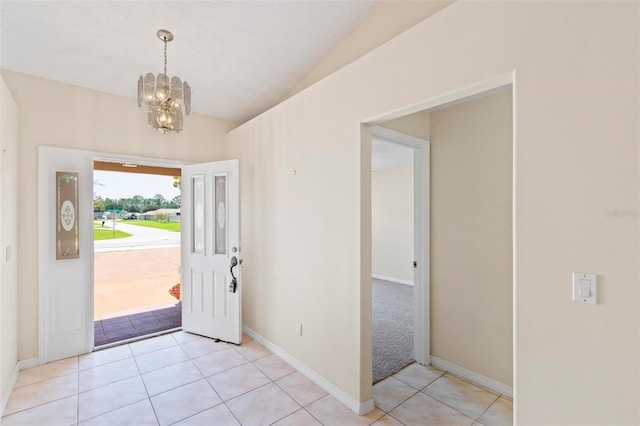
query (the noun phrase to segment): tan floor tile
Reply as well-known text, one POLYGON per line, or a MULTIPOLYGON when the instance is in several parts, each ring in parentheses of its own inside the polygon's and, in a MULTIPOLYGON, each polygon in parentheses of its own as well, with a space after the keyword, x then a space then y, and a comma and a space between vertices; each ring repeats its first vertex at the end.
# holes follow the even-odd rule
POLYGON ((135 357, 145 354, 178 345, 177 344, 176 340, 169 334, 160 336, 134 342, 129 344, 130 348, 135 357))
POLYGON ((300 406, 277 386, 271 383, 229 401, 226 404, 243 426, 265 425, 270 424, 289 415, 300 409, 300 406))
POLYGON ((189 358, 179 345, 159 350, 135 357, 135 361, 139 369, 142 374, 168 366, 189 360, 189 358))
POLYGON ((232 346, 227 343, 223 342, 217 342, 213 339, 207 338, 202 338, 183 344, 182 343, 182 348, 187 354, 192 359, 200 357, 208 354, 227 349, 228 349, 232 346))
POLYGON ((309 412, 324 425, 338 425, 342 426, 353 425, 370 425, 384 416, 384 412, 377 407, 370 413, 363 416, 359 416, 339 401, 330 395, 328 395, 323 398, 313 403, 305 408, 309 412))
POLYGON ((200 380, 205 377, 201 373, 191 361, 187 361, 176 364, 141 375, 144 382, 148 393, 151 396, 200 380))
POLYGON ((137 365, 133 358, 118 361, 89 369, 83 370, 79 373, 79 391, 82 392, 122 380, 128 378, 138 376, 139 372, 137 365))
POLYGON ((374 426, 403 426, 403 424, 391 416, 387 414, 379 420, 372 425, 374 426))
POLYGON ((95 367, 124 359, 133 357, 133 354, 130 349, 129 345, 122 345, 100 350, 87 354, 79 356, 79 369, 82 370, 95 367))
POLYGON ((513 403, 502 396, 480 417, 479 422, 486 426, 509 426, 513 425, 513 403))
POLYGON ((297 370, 292 367, 278 356, 273 354, 260 358, 252 363, 257 367, 267 376, 272 380, 276 380, 295 372, 297 370))
POLYGON ((208 380, 222 399, 226 401, 248 392, 271 382, 264 374, 250 363, 245 364, 208 377, 208 380))
POLYGON ((255 339, 252 338, 252 337, 245 333, 243 333, 242 336, 241 344, 244 344, 249 342, 255 339))
POLYGON ((78 371, 78 357, 67 358, 20 371, 17 379, 14 388, 18 388, 27 385, 43 381, 68 374, 77 373, 78 371))
POLYGON ((4 414, 7 415, 54 401, 77 394, 78 388, 78 373, 62 376, 14 389, 6 406, 4 414))
POLYGON ((275 426, 322 426, 321 423, 305 410, 301 409, 279 421, 273 424, 275 426))
POLYGON ((142 400, 147 398, 148 396, 141 378, 138 376, 97 388, 79 394, 79 420, 83 421, 142 400))
POLYGON ((436 425, 461 426, 469 426, 475 423, 473 419, 422 393, 418 393, 412 397, 391 412, 390 415, 397 419, 402 423, 408 426, 436 425))
POLYGON ((296 372, 276 381, 276 384, 281 387, 284 391, 303 407, 327 395, 327 392, 312 381, 300 372, 296 372))
POLYGON ((373 388, 373 398, 376 405, 385 412, 389 412, 418 392, 418 390, 392 377, 388 377, 388 378, 377 383, 373 388))
POLYGON ((228 349, 208 354, 193 360, 194 363, 202 373, 206 377, 210 376, 240 365, 247 363, 247 360, 238 353, 232 348, 228 348, 228 349))
POLYGON ((222 402, 216 393, 207 381, 203 379, 196 382, 188 384, 164 393, 151 397, 151 401, 160 424, 165 425, 171 424, 218 405, 222 402))
POLYGON ((190 342, 202 339, 205 339, 205 337, 183 331, 178 331, 170 334, 175 339, 177 343, 182 345, 190 342))
POLYGON ((173 425, 178 426, 213 426, 211 425, 220 426, 240 426, 240 424, 229 410, 223 403, 214 407, 187 418, 173 425))
POLYGON ((66 426, 77 423, 77 397, 73 395, 68 397, 16 413, 2 418, 1 424, 4 426, 44 425, 51 426, 66 426))
POLYGON ((250 361, 253 361, 265 356, 271 355, 271 352, 259 343, 254 340, 234 348, 247 359, 250 361))
POLYGON ((449 374, 445 374, 421 391, 422 392, 475 419, 476 419, 498 399, 498 395, 471 384, 449 374))
POLYGON ((442 376, 445 372, 434 367, 430 366, 424 366, 417 363, 412 363, 393 376, 397 379, 416 389, 420 390, 438 378, 442 376))
POLYGON ((112 426, 116 425, 121 426, 157 426, 158 424, 154 411, 149 400, 145 399, 143 400, 90 419, 79 424, 83 426, 112 426))

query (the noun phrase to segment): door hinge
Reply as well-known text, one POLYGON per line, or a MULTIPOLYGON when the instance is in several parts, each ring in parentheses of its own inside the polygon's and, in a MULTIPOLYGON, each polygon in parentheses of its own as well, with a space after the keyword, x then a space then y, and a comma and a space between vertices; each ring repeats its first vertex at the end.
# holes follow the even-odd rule
POLYGON ((417 268, 417 261, 413 261, 413 267, 416 268, 417 268))

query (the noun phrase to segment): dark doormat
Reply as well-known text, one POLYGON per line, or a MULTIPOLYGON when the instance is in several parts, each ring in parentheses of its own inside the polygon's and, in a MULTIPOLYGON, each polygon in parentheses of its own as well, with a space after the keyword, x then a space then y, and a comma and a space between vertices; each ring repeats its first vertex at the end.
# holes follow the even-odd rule
POLYGON ((94 321, 95 346, 99 346, 132 338, 146 335, 165 330, 181 327, 181 302, 179 302, 173 307, 166 308, 98 321, 94 321))

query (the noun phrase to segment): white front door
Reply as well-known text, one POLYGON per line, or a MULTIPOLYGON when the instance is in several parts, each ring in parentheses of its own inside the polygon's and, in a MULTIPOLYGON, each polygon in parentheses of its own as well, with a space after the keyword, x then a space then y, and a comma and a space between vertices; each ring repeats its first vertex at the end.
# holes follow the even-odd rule
POLYGON ((239 209, 239 184, 238 159, 217 162, 183 166, 181 179, 182 251, 182 327, 185 331, 238 344, 242 341, 242 329, 240 260, 239 209))
POLYGON ((89 352, 93 349, 93 238, 92 234, 93 208, 92 198, 93 186, 93 162, 89 152, 40 146, 39 150, 38 189, 39 261, 39 303, 40 307, 39 330, 39 362, 44 363, 67 357, 89 352))

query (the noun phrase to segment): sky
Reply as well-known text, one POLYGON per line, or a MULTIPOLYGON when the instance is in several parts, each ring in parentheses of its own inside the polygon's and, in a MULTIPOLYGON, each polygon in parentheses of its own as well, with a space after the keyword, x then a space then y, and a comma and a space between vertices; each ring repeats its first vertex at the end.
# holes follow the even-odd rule
POLYGON ((157 194, 162 194, 166 200, 171 200, 176 196, 180 195, 180 190, 173 187, 173 178, 169 176, 151 175, 135 173, 129 173, 105 171, 96 171, 94 173, 94 194, 103 198, 117 199, 130 198, 135 195, 140 195, 146 198, 151 198, 157 194))

